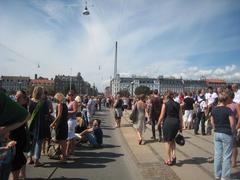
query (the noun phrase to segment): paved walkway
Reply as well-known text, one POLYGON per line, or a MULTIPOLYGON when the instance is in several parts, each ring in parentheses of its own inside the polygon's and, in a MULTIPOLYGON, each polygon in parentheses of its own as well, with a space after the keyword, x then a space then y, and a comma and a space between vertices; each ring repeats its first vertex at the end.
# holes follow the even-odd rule
POLYGON ((74 154, 68 159, 67 164, 61 164, 56 160, 51 160, 46 157, 42 155, 41 162, 45 163, 43 167, 35 168, 33 166, 27 165, 27 175, 28 179, 56 179, 61 180, 66 179, 77 180, 99 180, 120 180, 127 179, 125 180, 137 179, 141 180, 142 178, 135 163, 132 159, 131 154, 126 146, 122 140, 121 132, 117 129, 113 128, 113 119, 112 115, 108 109, 105 109, 101 112, 97 112, 96 117, 102 120, 102 127, 104 135, 104 142, 103 148, 97 149, 89 148, 86 143, 81 146, 76 147, 74 154))
MULTIPOLYGON (((131 150, 134 157, 137 163, 143 174, 144 178, 149 179, 171 179, 194 180, 210 180, 214 179, 214 175, 213 164, 208 162, 208 158, 213 157, 213 136, 200 136, 202 135, 195 136, 192 130, 185 130, 183 134, 186 140, 186 144, 183 147, 177 146, 177 166, 171 166, 170 168, 163 163, 163 159, 167 159, 164 147, 164 143, 160 143, 155 141, 149 140, 151 136, 151 131, 149 125, 144 135, 145 141, 146 139, 146 144, 141 146, 137 144, 137 139, 136 130, 132 127, 128 117, 130 112, 130 111, 124 113, 123 122, 123 126, 120 130, 125 138, 128 145, 131 150)), ((232 175, 233 179, 240 179, 240 163, 238 160, 238 167, 232 169, 232 175)), ((238 156, 240 159, 240 151, 238 156)))
MULTIPOLYGON (((163 164, 163 160, 166 159, 166 154, 164 150, 164 143, 160 143, 156 141, 150 140, 151 131, 149 126, 144 135, 146 141, 146 145, 138 145, 136 131, 132 126, 128 117, 130 112, 125 112, 122 121, 122 127, 118 129, 114 128, 114 123, 113 110, 106 109, 102 112, 98 112, 96 116, 103 120, 104 142, 104 148, 100 149, 92 149, 84 145, 76 148, 74 155, 70 157, 67 164, 60 164, 55 160, 50 160, 46 157, 42 156, 42 162, 45 163, 44 167, 38 168, 34 168, 28 165, 27 170, 28 178, 31 179, 80 179, 84 179, 120 180, 124 179, 129 180, 139 180, 143 179, 152 180, 158 179, 165 180, 210 180, 214 179, 213 174, 213 163, 208 163, 208 158, 213 156, 213 136, 195 136, 192 131, 185 130, 184 134, 186 141, 186 145, 182 147, 177 146, 177 165, 169 167, 163 164)), ((238 162, 238 168, 234 168, 232 175, 235 179, 240 179, 240 162, 238 162)))

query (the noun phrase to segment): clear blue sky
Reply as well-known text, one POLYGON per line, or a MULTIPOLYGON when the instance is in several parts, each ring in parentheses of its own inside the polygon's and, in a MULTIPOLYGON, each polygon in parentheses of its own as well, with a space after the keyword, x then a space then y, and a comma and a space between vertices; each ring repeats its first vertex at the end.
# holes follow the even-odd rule
POLYGON ((101 89, 109 84, 109 78, 113 75, 114 47, 115 41, 119 41, 118 72, 124 75, 136 74, 140 75, 155 76, 161 75, 188 78, 198 78, 203 75, 212 78, 240 79, 240 1, 236 0, 200 0, 173 1, 159 0, 154 1, 144 0, 88 0, 90 16, 83 16, 82 11, 85 5, 84 0, 0 0, 0 75, 25 75, 33 77, 34 72, 50 78, 57 74, 70 74, 74 75, 81 71, 83 78, 97 85, 101 89), (40 63, 40 68, 36 67, 40 63))

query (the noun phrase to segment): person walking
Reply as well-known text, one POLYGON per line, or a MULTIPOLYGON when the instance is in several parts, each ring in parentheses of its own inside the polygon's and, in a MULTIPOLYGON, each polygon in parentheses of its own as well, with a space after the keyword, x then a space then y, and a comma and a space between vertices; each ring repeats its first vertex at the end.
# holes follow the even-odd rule
MULTIPOLYGON (((158 122, 161 111, 162 104, 162 100, 160 98, 158 94, 158 90, 156 88, 153 92, 153 95, 151 99, 150 117, 151 121, 152 129, 152 135, 151 139, 154 139, 155 141, 156 137, 155 130, 155 126, 158 122)), ((159 133, 159 142, 163 141, 162 140, 162 129, 160 128, 158 129, 159 133)))
POLYGON ((64 95, 61 93, 55 93, 57 94, 53 97, 57 100, 56 114, 56 118, 55 119, 50 126, 50 127, 55 129, 56 140, 59 144, 61 149, 60 161, 63 162, 65 161, 66 153, 66 141, 68 137, 68 108, 65 102, 64 101, 64 95))
POLYGON ((163 139, 165 143, 166 153, 167 151, 168 160, 165 160, 165 164, 170 166, 171 165, 176 164, 176 151, 175 138, 178 132, 178 131, 182 132, 182 112, 180 104, 174 101, 174 94, 170 91, 169 90, 165 96, 165 98, 162 107, 160 116, 157 124, 158 128, 161 128, 161 123, 163 123, 163 139))
POLYGON ((115 101, 114 105, 113 105, 115 109, 115 116, 116 126, 114 127, 119 128, 120 128, 121 124, 121 118, 123 114, 123 101, 120 96, 119 94, 118 94, 115 101))
POLYGON ((183 104, 184 108, 184 118, 183 118, 184 120, 183 129, 191 129, 192 125, 193 117, 193 110, 194 106, 193 108, 194 102, 195 104, 193 97, 192 99, 192 94, 191 92, 187 92, 185 97, 184 98, 183 104))
POLYGON ((212 108, 211 117, 211 122, 215 133, 214 136, 214 166, 215 178, 218 179, 228 179, 230 178, 231 170, 231 163, 232 149, 233 139, 232 132, 234 128, 234 119, 233 114, 231 110, 227 105, 228 101, 228 94, 225 92, 221 92, 223 93, 219 94, 218 101, 218 105, 212 108))
POLYGON ((198 133, 199 127, 200 121, 201 123, 201 129, 202 135, 206 135, 205 130, 205 113, 207 109, 207 106, 205 98, 205 94, 204 89, 200 89, 197 97, 196 100, 195 104, 196 102, 197 110, 196 121, 194 125, 194 134, 196 135, 200 134, 198 133))
POLYGON ((146 105, 144 101, 145 100, 145 96, 143 94, 139 96, 139 100, 135 103, 134 108, 137 108, 137 122, 133 125, 135 129, 136 127, 138 139, 138 144, 141 145, 143 141, 143 134, 145 130, 145 125, 146 119, 145 117, 146 105))

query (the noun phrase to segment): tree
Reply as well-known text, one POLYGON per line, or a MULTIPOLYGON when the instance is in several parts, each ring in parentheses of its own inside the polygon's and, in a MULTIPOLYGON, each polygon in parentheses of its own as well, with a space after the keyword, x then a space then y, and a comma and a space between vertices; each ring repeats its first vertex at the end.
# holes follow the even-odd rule
POLYGON ((129 93, 128 89, 124 89, 120 90, 117 94, 121 95, 119 96, 129 97, 130 95, 130 91, 129 93))
POLYGON ((145 86, 142 85, 142 86, 137 87, 135 90, 135 95, 141 95, 139 94, 149 95, 151 92, 149 87, 145 86))

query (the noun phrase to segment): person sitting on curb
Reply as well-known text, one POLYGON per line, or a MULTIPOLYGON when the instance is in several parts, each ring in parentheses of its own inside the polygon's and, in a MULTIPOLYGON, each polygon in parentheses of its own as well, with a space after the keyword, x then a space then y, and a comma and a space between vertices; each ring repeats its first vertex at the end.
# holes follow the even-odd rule
POLYGON ((103 134, 102 130, 100 126, 101 122, 102 121, 98 119, 94 119, 93 121, 93 125, 92 127, 85 130, 79 134, 75 134, 82 140, 87 139, 89 141, 90 145, 92 145, 94 147, 101 147, 101 146, 103 142, 103 134))

